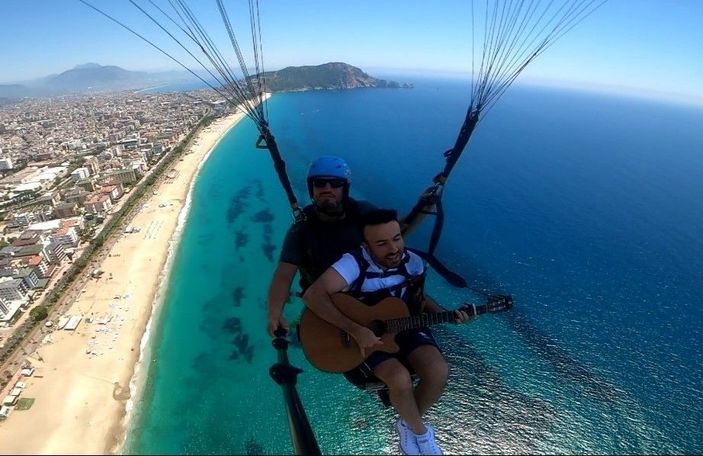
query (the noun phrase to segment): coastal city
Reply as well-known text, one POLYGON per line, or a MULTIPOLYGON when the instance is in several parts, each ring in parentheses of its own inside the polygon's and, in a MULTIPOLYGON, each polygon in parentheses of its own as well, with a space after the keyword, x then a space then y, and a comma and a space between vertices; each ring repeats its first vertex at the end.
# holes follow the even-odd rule
MULTIPOLYGON (((35 399, 24 394, 29 378, 38 376, 37 369, 43 360, 39 347, 52 343, 55 331, 76 332, 83 323, 97 326, 82 355, 87 357, 100 355, 102 349, 94 334, 109 333, 115 342, 117 334, 109 328, 118 320, 115 309, 123 295, 115 294, 105 311, 96 312, 94 307, 74 309, 80 294, 89 291, 85 288, 71 294, 71 282, 113 280, 115 272, 104 271, 94 259, 106 238, 103 232, 120 213, 131 193, 135 193, 158 169, 161 180, 176 181, 181 173, 174 164, 164 171, 157 166, 185 140, 204 119, 221 117, 227 107, 211 90, 173 93, 125 92, 29 99, 0 106, 0 354, 1 420, 12 420, 12 411, 31 408, 35 399)), ((155 238, 164 220, 144 227, 143 238, 155 238)), ((120 231, 123 236, 141 232, 141 227, 130 225, 120 231)), ((165 200, 155 208, 164 211, 174 204, 165 200)), ((119 253, 112 251, 107 255, 119 257, 119 253)))

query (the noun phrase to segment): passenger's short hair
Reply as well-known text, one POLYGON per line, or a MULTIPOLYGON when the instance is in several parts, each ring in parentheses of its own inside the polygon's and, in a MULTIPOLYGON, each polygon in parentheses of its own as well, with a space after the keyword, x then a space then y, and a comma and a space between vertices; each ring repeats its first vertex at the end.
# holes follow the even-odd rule
POLYGON ((380 209, 375 209, 362 214, 360 222, 360 228, 363 235, 363 230, 366 226, 373 225, 378 225, 383 224, 394 221, 398 222, 397 211, 392 209, 386 209, 378 208, 380 209))

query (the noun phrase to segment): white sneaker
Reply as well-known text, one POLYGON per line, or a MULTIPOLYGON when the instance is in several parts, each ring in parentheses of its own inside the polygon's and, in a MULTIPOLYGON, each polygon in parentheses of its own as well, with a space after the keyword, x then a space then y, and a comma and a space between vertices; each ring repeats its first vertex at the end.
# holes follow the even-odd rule
POLYGON ((443 455, 443 451, 436 442, 433 428, 429 425, 426 424, 427 431, 425 434, 416 436, 416 443, 419 450, 419 454, 424 455, 443 455))
POLYGON ((404 420, 401 418, 396 422, 395 426, 398 432, 400 439, 399 446, 402 454, 407 455, 421 455, 420 450, 416 441, 416 436, 404 420))

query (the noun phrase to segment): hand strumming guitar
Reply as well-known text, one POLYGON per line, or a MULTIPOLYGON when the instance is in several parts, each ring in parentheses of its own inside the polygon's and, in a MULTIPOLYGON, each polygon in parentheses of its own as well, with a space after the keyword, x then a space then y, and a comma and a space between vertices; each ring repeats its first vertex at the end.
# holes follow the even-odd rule
POLYGON ((375 346, 382 345, 383 343, 379 337, 375 335, 373 331, 366 327, 360 325, 353 330, 350 334, 356 341, 360 348, 361 354, 365 359, 366 355, 366 349, 372 348, 375 346))

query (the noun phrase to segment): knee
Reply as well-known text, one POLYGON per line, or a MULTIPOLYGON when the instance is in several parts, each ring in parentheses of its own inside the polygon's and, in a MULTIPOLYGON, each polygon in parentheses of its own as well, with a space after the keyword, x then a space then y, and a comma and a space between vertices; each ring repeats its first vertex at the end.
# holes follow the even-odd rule
POLYGON ((384 376, 383 380, 386 385, 391 391, 398 392, 403 392, 412 393, 412 379, 410 373, 404 368, 399 368, 388 375, 384 376))
POLYGON ((425 383, 429 383, 443 386, 447 384, 449 373, 449 366, 442 356, 435 358, 431 363, 424 366, 418 373, 421 381, 425 383))
POLYGON ((442 383, 442 384, 446 384, 448 379, 449 373, 449 367, 447 361, 442 358, 440 358, 435 367, 435 374, 434 374, 438 381, 442 383))

